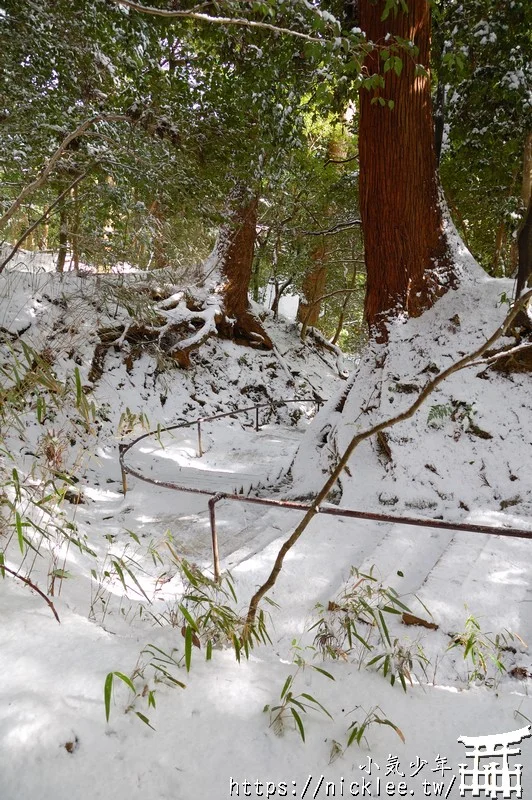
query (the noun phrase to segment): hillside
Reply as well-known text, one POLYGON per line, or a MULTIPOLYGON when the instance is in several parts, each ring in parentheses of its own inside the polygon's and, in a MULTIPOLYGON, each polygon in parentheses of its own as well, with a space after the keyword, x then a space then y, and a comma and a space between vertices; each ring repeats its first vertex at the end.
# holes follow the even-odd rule
MULTIPOLYGON (((263 417, 257 434, 252 416, 209 423, 204 430, 205 455, 198 459, 194 428, 152 438, 135 451, 133 462, 147 475, 217 490, 286 490, 287 475, 294 477, 291 492, 306 496, 319 482, 326 449, 344 447, 354 428, 406 405, 431 364, 439 367, 488 335, 505 315, 501 296, 511 285, 473 274, 418 321, 398 322, 377 375, 368 356, 345 383, 331 354, 300 343, 293 324, 265 319, 276 349, 266 353, 212 337, 194 354, 191 370, 176 369, 151 343, 132 350, 109 347, 94 374, 94 355, 100 331, 150 309, 141 287, 162 276, 61 276, 10 271, 0 276, 3 381, 24 393, 3 428, 4 562, 48 593, 62 622, 58 625, 43 599, 7 574, 2 584, 3 629, 0 743, 3 798, 184 798, 190 800, 237 796, 340 796, 356 781, 373 780, 373 796, 383 796, 387 768, 397 756, 399 772, 388 772, 389 780, 404 780, 411 795, 459 797, 458 765, 465 761, 460 735, 481 735, 523 728, 532 717, 530 688, 532 624, 529 611, 532 564, 529 542, 338 518, 318 518, 290 553, 265 611, 267 640, 238 662, 223 634, 237 621, 298 517, 297 513, 221 501, 216 510, 222 568, 232 573, 224 595, 213 586, 207 499, 131 480, 123 497, 117 445, 147 430, 264 401, 317 396, 331 400, 313 421, 314 405, 304 401, 263 417), (188 634, 183 605, 193 619, 225 607, 224 625, 188 634), (397 681, 394 687, 368 661, 389 655, 397 681), (402 625, 399 602, 437 629, 402 625), (114 671, 113 688, 106 722, 103 684, 114 671), (352 384, 342 415, 334 411, 338 396, 352 384), (344 634, 349 616, 359 637, 349 646, 344 634), (359 414, 370 398, 379 398, 368 414, 359 414), (361 748, 347 740, 359 730, 361 748)), ((412 420, 390 430, 385 443, 362 446, 342 479, 342 506, 532 529, 529 457, 531 440, 529 374, 495 373, 479 366, 453 377, 412 420)), ((179 275, 163 276, 173 293, 179 293, 179 275)), ((524 797, 532 789, 532 774, 524 769, 524 797)), ((523 742, 524 763, 532 745, 523 742)))

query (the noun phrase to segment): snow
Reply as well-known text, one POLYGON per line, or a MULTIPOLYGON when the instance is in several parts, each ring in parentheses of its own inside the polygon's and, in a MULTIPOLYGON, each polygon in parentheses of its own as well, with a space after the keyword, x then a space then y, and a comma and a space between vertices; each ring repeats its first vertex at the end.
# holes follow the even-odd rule
MULTIPOLYGON (((443 367, 488 336, 505 316, 501 294, 511 294, 512 282, 485 278, 459 250, 463 282, 420 319, 395 324, 378 372, 369 356, 346 381, 339 379, 334 357, 298 340, 295 324, 265 318, 278 354, 255 351, 211 338, 194 354, 192 371, 160 370, 156 350, 144 352, 128 367, 118 347, 107 352, 104 374, 85 397, 100 410, 87 432, 68 394, 40 425, 31 402, 19 412, 22 426, 3 431, 14 461, 5 460, 2 473, 5 493, 15 503, 11 472, 15 465, 27 493, 46 471, 43 453, 51 437, 65 448, 56 454, 62 472, 77 474, 85 503, 57 506, 53 537, 37 539, 42 557, 21 557, 16 534, 4 548, 7 566, 30 575, 41 589, 49 592, 62 622, 59 626, 41 598, 7 574, 2 583, 2 629, 0 707, 1 798, 8 800, 87 798, 202 800, 245 796, 296 797, 305 797, 354 796, 354 782, 373 780, 372 796, 404 796, 397 785, 404 780, 406 796, 436 796, 432 782, 443 782, 449 798, 459 798, 458 768, 467 758, 459 737, 523 729, 532 719, 529 678, 518 680, 488 664, 487 681, 471 680, 472 665, 461 648, 447 649, 472 614, 489 637, 506 630, 520 634, 501 655, 507 667, 532 668, 526 641, 532 638, 532 557, 529 541, 319 516, 289 553, 265 611, 271 644, 260 645, 238 663, 232 648, 215 648, 210 662, 193 647, 191 671, 186 672, 180 610, 185 581, 172 553, 213 575, 207 498, 166 489, 130 478, 124 498, 116 447, 147 430, 273 399, 318 395, 329 400, 315 418, 312 405, 304 401, 263 417, 257 433, 250 414, 203 424, 204 457, 197 457, 195 426, 141 441, 127 456, 145 475, 215 490, 276 491, 294 456, 292 492, 309 493, 324 479, 314 452, 344 447, 355 431, 408 405, 414 397, 403 387, 423 384, 427 364, 443 367), (390 636, 415 652, 419 642, 428 660, 425 673, 414 665, 406 693, 360 663, 363 649, 338 660, 322 659, 313 627, 331 601, 340 605, 353 566, 367 573, 372 567, 382 586, 395 588, 414 614, 437 623, 439 630, 403 626, 400 616, 387 614, 390 636), (333 717, 317 711, 301 712, 306 742, 302 743, 290 714, 282 736, 275 735, 265 705, 276 706, 288 675, 294 675, 293 694, 314 696, 333 717), (405 742, 391 726, 372 722, 361 745, 346 746, 350 725, 372 713, 398 726, 405 742), (104 710, 104 680, 114 670, 132 678, 137 697, 115 676, 109 722, 104 710), (169 671, 186 689, 161 681, 155 655, 165 652, 169 671), (77 528, 75 536, 91 550, 67 542, 57 529, 70 519, 77 528), (126 591, 113 562, 128 567, 137 582, 124 570, 126 591), (343 413, 335 409, 341 392, 346 396, 343 413), (51 579, 52 571, 63 570, 71 577, 51 579), (392 773, 394 755, 405 777, 392 773), (149 691, 155 691, 156 709, 148 705, 149 691), (395 781, 394 795, 386 792, 386 781, 395 781), (145 725, 135 712, 143 713, 155 730, 145 725), (333 681, 312 667, 327 669, 333 681)), ((342 481, 341 503, 348 507, 532 529, 530 375, 525 374, 479 376, 481 366, 453 375, 413 418, 388 431, 392 462, 370 441, 357 450, 342 481), (446 406, 455 400, 467 404, 454 416, 427 423, 430 405, 446 406), (494 438, 485 440, 471 434, 471 420, 494 438)), ((56 378, 72 387, 75 368, 86 387, 98 328, 128 319, 116 299, 149 276, 91 278, 10 270, 0 276, 0 327, 19 334, 39 351, 46 345, 53 353, 56 378)), ((270 571, 277 553, 300 516, 298 512, 222 501, 215 506, 222 568, 231 570, 239 614, 270 571)), ((523 797, 531 797, 530 738, 522 742, 523 797)), ((374 628, 360 626, 376 655, 388 649, 374 628)), ((14 344, 7 340, 1 351, 4 366, 14 344)), ((171 305, 182 302, 177 280, 171 305)), ((16 500, 25 520, 31 512, 16 500)))

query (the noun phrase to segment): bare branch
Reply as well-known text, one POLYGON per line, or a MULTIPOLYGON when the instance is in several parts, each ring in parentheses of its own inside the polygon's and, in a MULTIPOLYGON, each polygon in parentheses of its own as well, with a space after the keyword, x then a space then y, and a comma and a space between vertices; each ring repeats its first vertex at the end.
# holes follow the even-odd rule
POLYGON ((7 572, 27 585, 43 598, 50 608, 58 623, 60 623, 60 620, 54 605, 47 595, 41 590, 29 579, 21 575, 15 571, 9 568, 3 563, 0 566, 0 574, 3 572, 7 572))
POLYGON ((325 161, 324 166, 325 167, 329 164, 341 164, 348 163, 352 161, 360 159, 358 153, 350 157, 343 159, 337 159, 329 158, 325 161))
POLYGON ((35 222, 26 229, 20 237, 7 257, 0 266, 0 274, 15 255, 27 237, 42 223, 47 221, 52 211, 64 198, 70 192, 87 176, 88 170, 76 178, 56 199, 35 222))
POLYGON ((59 160, 72 141, 82 135, 94 124, 101 122, 132 121, 130 117, 116 114, 118 115, 98 115, 84 121, 76 129, 66 136, 46 164, 36 179, 22 190, 9 208, 0 219, 0 230, 5 226, 27 197, 33 192, 42 186, 57 164, 59 160))
POLYGON ((244 638, 249 638, 254 625, 259 604, 267 592, 273 587, 282 568, 285 556, 296 543, 318 511, 320 504, 325 501, 358 445, 372 436, 413 416, 432 392, 451 375, 473 364, 502 336, 508 331, 518 314, 532 298, 532 289, 517 301, 507 315, 503 322, 489 338, 473 352, 466 355, 427 382, 415 400, 406 410, 355 435, 352 439, 322 488, 316 496, 311 506, 293 532, 280 548, 270 574, 267 579, 251 598, 244 628, 244 638))
POLYGON ((356 226, 362 225, 362 221, 360 219, 356 219, 345 222, 342 222, 335 225, 330 228, 318 231, 302 231, 303 235, 313 236, 328 235, 332 235, 349 229, 356 226))
POLYGON ((111 0, 116 4, 124 6, 138 12, 169 18, 180 18, 191 19, 212 24, 223 25, 230 25, 250 28, 267 30, 273 32, 293 36, 308 41, 324 44, 326 40, 318 38, 302 32, 268 23, 241 18, 223 17, 216 17, 203 13, 196 12, 191 10, 180 10, 160 9, 142 5, 131 0, 111 0))

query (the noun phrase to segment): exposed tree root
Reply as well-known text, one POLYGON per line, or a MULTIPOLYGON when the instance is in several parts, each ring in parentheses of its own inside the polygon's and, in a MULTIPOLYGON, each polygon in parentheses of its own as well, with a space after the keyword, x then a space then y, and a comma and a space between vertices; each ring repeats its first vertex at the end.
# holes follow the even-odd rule
POLYGON ((247 311, 238 315, 236 319, 229 318, 221 314, 217 327, 219 335, 223 338, 232 339, 238 344, 264 350, 273 350, 273 342, 263 327, 259 319, 250 311, 247 311))
POLYGON ((160 288, 140 287, 154 302, 152 313, 144 321, 132 319, 118 325, 102 328, 98 332, 100 342, 96 345, 88 378, 91 383, 97 381, 103 375, 106 352, 111 348, 127 351, 128 369, 146 346, 154 347, 177 363, 179 367, 186 369, 192 367, 191 354, 214 335, 233 340, 239 344, 265 350, 273 350, 273 344, 258 318, 249 309, 234 318, 225 313, 216 293, 201 297, 188 290, 174 291, 170 294, 160 288))

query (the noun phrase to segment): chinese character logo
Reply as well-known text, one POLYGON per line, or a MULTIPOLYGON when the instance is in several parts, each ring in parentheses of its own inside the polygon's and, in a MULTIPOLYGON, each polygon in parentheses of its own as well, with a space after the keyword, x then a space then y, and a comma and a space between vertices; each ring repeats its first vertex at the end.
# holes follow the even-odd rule
POLYGON ((509 756, 520 755, 521 749, 510 747, 520 744, 523 740, 532 736, 532 725, 521 729, 506 733, 475 737, 462 736, 457 739, 468 748, 467 757, 473 759, 472 764, 460 764, 460 796, 464 797, 467 791, 474 797, 483 796, 487 798, 522 798, 522 764, 515 764, 510 768, 509 756), (499 761, 492 760, 481 765, 481 759, 499 759, 499 761))

